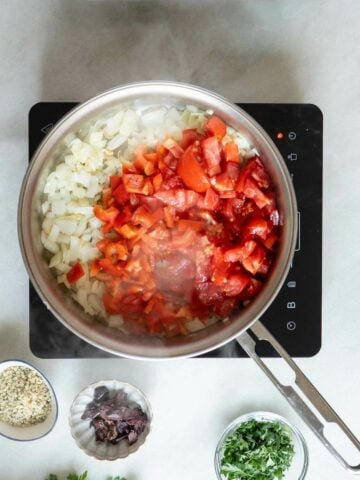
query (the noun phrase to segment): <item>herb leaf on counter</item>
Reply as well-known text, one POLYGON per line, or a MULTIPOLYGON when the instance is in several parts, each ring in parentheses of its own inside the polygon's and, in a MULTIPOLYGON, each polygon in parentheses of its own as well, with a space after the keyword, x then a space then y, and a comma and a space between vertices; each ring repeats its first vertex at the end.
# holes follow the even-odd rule
MULTIPOLYGON (((86 471, 79 475, 75 474, 69 474, 66 478, 66 480, 89 480, 87 471, 86 471)), ((48 480, 60 480, 57 475, 51 474, 45 479, 48 480)), ((126 480, 126 478, 124 477, 117 476, 115 477, 109 477, 108 480, 126 480)))
POLYGON ((88 480, 87 471, 86 471, 79 475, 79 476, 75 474, 70 474, 67 476, 67 480, 88 480))
POLYGON ((289 431, 284 426, 277 422, 260 422, 255 420, 251 420, 241 424, 225 441, 223 456, 221 460, 221 473, 229 480, 266 480, 283 479, 285 471, 290 467, 294 454, 294 448, 289 431))

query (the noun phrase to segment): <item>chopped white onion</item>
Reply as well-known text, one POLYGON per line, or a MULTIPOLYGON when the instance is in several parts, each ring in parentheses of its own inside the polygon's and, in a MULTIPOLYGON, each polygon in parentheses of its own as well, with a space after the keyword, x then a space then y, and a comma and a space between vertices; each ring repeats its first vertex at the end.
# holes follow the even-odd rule
POLYGON ((56 242, 60 232, 58 225, 54 224, 53 224, 51 228, 51 230, 48 237, 48 240, 52 242, 56 242))
POLYGON ((51 259, 49 265, 50 268, 52 268, 60 264, 60 263, 62 259, 62 255, 61 251, 58 251, 51 259))
POLYGON ((189 332, 196 332, 201 330, 205 328, 205 324, 198 319, 194 319, 186 323, 186 325, 185 325, 189 332))
POLYGON ((108 318, 108 324, 110 327, 117 328, 123 326, 124 322, 124 321, 121 315, 110 315, 108 318))
POLYGON ((114 150, 120 147, 125 141, 126 143, 127 138, 126 136, 119 134, 114 137, 108 142, 107 147, 110 150, 114 150))

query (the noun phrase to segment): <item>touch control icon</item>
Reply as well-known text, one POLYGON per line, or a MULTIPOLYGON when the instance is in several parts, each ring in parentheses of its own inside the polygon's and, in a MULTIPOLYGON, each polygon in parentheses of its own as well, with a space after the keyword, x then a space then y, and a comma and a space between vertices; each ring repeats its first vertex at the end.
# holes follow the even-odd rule
POLYGON ((52 129, 54 125, 53 123, 50 123, 41 128, 41 132, 45 134, 49 133, 51 129, 52 129))
POLYGON ((296 133, 294 131, 290 131, 292 132, 289 132, 288 136, 289 140, 295 140, 296 138, 296 133))
POLYGON ((290 321, 286 323, 288 324, 286 325, 288 330, 292 331, 296 329, 296 323, 294 321, 290 321))

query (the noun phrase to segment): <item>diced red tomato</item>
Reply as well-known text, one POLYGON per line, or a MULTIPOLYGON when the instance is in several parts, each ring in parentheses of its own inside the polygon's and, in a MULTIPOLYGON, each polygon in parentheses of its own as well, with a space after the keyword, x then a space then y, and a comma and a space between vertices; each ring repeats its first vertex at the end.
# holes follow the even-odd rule
POLYGON ((261 264, 258 271, 258 274, 264 277, 267 275, 270 267, 270 263, 268 259, 266 257, 261 264))
POLYGON ((224 284, 223 291, 224 291, 226 296, 233 297, 240 295, 243 291, 249 284, 251 277, 247 275, 237 274, 236 275, 232 275, 228 278, 226 283, 224 284))
POLYGON ((248 256, 252 254, 257 245, 255 241, 252 240, 246 241, 242 244, 241 245, 228 250, 225 252, 223 257, 225 262, 239 262, 237 261, 244 262, 242 261, 249 257, 248 256))
POLYGON ((247 289, 243 298, 243 300, 248 300, 256 296, 261 289, 263 285, 264 284, 260 281, 254 278, 250 278, 250 283, 247 289))
POLYGON ((229 263, 226 263, 222 254, 218 251, 218 253, 214 258, 214 270, 211 279, 216 285, 222 285, 226 283, 229 275, 230 267, 229 263))
POLYGON ((79 263, 75 263, 77 264, 74 264, 66 275, 67 279, 70 284, 77 282, 80 278, 84 276, 85 273, 81 264, 79 263))
POLYGON ((219 197, 215 191, 211 188, 209 188, 206 192, 204 200, 203 205, 202 207, 209 210, 213 210, 212 211, 216 209, 219 203, 219 197))
POLYGON ((257 156, 254 161, 253 167, 251 173, 252 178, 256 181, 257 185, 262 189, 267 189, 270 187, 271 181, 269 176, 265 170, 263 165, 261 161, 257 156))
POLYGON ((129 239, 135 237, 139 230, 139 229, 131 225, 127 224, 124 224, 126 225, 122 225, 119 229, 118 227, 117 232, 121 234, 124 238, 129 239))
POLYGON ((240 192, 244 192, 246 185, 246 181, 249 179, 255 182, 256 186, 262 189, 267 190, 270 186, 270 178, 265 170, 263 165, 261 161, 257 156, 249 161, 247 165, 241 170, 236 186, 236 190, 240 192))
POLYGON ((153 182, 154 190, 157 191, 159 190, 162 184, 163 180, 162 174, 160 173, 159 173, 153 177, 153 182))
POLYGON ((140 206, 134 213, 132 217, 132 220, 135 225, 139 224, 147 229, 163 218, 163 213, 162 208, 157 209, 156 211, 152 213, 144 206, 140 206))
POLYGON ((153 153, 147 153, 147 148, 141 144, 135 151, 135 156, 134 165, 139 173, 149 176, 153 174, 155 170, 155 164, 157 159, 157 155, 153 153))
POLYGON ((233 192, 234 190, 234 180, 225 172, 220 174, 213 178, 211 182, 213 186, 217 191, 221 193, 225 191, 229 191, 233 192))
POLYGON ((170 151, 175 158, 179 158, 183 155, 184 151, 182 147, 172 139, 171 138, 167 138, 163 144, 163 145, 166 149, 170 151))
POLYGON ((129 200, 130 197, 128 192, 125 187, 121 182, 113 191, 113 195, 116 201, 121 205, 122 205, 126 204, 129 200))
POLYGON ((207 166, 207 172, 211 177, 220 173, 221 171, 220 163, 221 159, 221 150, 219 140, 215 137, 210 137, 202 141, 202 145, 203 153, 207 166))
POLYGON ((110 181, 111 189, 114 190, 118 187, 121 182, 122 184, 122 177, 120 176, 119 176, 114 175, 110 176, 110 181))
POLYGON ((199 198, 199 196, 197 193, 190 190, 180 189, 173 190, 161 191, 155 193, 154 196, 162 202, 167 205, 172 206, 177 210, 182 211, 188 210, 196 205, 199 198))
POLYGON ((155 167, 152 161, 147 161, 144 166, 143 172, 144 170, 145 175, 149 176, 153 174, 155 171, 155 167))
POLYGON ((180 177, 177 175, 172 174, 172 176, 168 177, 164 180, 162 182, 160 190, 164 190, 179 189, 184 189, 184 184, 180 177))
POLYGON ((134 163, 135 162, 131 162, 125 161, 122 164, 122 174, 138 174, 139 172, 134 163))
POLYGON ((131 219, 132 213, 130 208, 128 207, 124 207, 123 209, 116 218, 112 224, 107 224, 111 227, 109 231, 112 229, 119 234, 118 230, 131 219))
POLYGON ((263 243, 267 249, 271 250, 274 246, 278 238, 277 234, 275 232, 271 232, 268 236, 263 243))
POLYGON ((119 214, 119 210, 113 207, 109 207, 111 208, 105 210, 98 205, 95 205, 94 210, 94 214, 97 218, 103 222, 114 224, 113 223, 119 214))
POLYGON ((250 159, 252 160, 249 160, 246 166, 242 168, 240 172, 235 186, 235 190, 240 193, 244 193, 246 180, 251 177, 251 174, 254 169, 256 165, 254 159, 250 159))
POLYGON ((106 245, 111 241, 107 238, 104 238, 97 242, 96 246, 98 250, 102 253, 104 253, 106 245))
POLYGON ((159 241, 163 241, 166 242, 170 237, 170 233, 163 223, 161 223, 155 228, 153 228, 149 233, 148 231, 148 236, 159 241))
POLYGON ((193 144, 199 137, 197 130, 193 129, 184 129, 182 133, 182 143, 181 145, 184 150, 189 146, 193 144))
POLYGON ((201 221, 182 219, 178 221, 178 227, 179 231, 185 231, 189 229, 193 230, 197 232, 204 230, 204 223, 201 221))
POLYGON ((237 193, 233 190, 229 190, 227 191, 220 191, 218 197, 219 195, 219 198, 223 199, 236 198, 237 193))
POLYGON ((193 146, 189 146, 184 153, 180 158, 178 162, 177 168, 177 172, 186 186, 196 192, 201 193, 206 192, 210 185, 207 177, 203 168, 198 161, 195 154, 193 146))
POLYGON ((110 259, 107 258, 103 258, 98 261, 98 265, 99 265, 101 270, 112 275, 112 276, 119 277, 123 277, 124 275, 123 269, 118 266, 113 264, 110 259))
POLYGON ((209 281, 213 271, 213 264, 212 266, 213 259, 210 254, 208 254, 202 250, 196 251, 195 259, 196 269, 195 282, 200 283, 209 281))
POLYGON ((172 247, 175 249, 183 249, 188 248, 194 245, 194 242, 196 242, 196 238, 197 234, 193 231, 195 230, 188 229, 188 230, 176 233, 175 231, 172 235, 172 247))
POLYGON ((204 126, 209 135, 214 136, 215 136, 220 140, 225 136, 226 132, 226 124, 219 118, 215 116, 213 116, 206 122, 208 123, 204 126))
POLYGON ((163 208, 165 222, 168 228, 172 228, 175 226, 175 222, 176 212, 175 208, 170 206, 167 206, 163 208))
POLYGON ((139 195, 139 201, 141 205, 145 205, 148 209, 150 212, 154 212, 156 210, 160 207, 161 207, 161 203, 159 200, 152 196, 145 196, 141 195, 140 197, 139 195))
POLYGON ((126 188, 127 192, 140 193, 141 193, 142 189, 144 186, 145 182, 145 178, 143 175, 137 174, 124 174, 123 176, 123 180, 125 188, 126 188))
MULTIPOLYGON (((277 208, 274 188, 260 158, 254 156, 244 165, 240 160, 238 146, 233 142, 221 143, 226 131, 226 125, 217 117, 212 116, 207 122, 204 133, 192 129, 184 130, 181 145, 170 138, 152 149, 142 145, 136 149, 134 162, 123 164, 122 175, 112 175, 102 195, 101 204, 94 207, 94 215, 103 222, 101 229, 105 237, 96 244, 102 257, 89 263, 89 275, 104 283, 103 303, 108 314, 121 314, 130 333, 137 335, 150 334, 170 336, 188 333, 186 323, 195 317, 201 321, 214 316, 228 317, 238 305, 241 309, 262 289, 263 280, 268 273, 275 254, 281 221, 277 208)), ((68 274, 68 280, 77 278, 84 270, 78 263, 68 274)))
MULTIPOLYGON (((165 172, 164 173, 164 177, 166 178, 173 175, 173 172, 176 172, 178 160, 170 151, 164 156, 163 161, 163 163, 169 168, 167 169, 164 168, 165 172)), ((179 152, 180 156, 182 155, 179 152)))
POLYGON ((128 249, 127 251, 126 245, 120 242, 110 242, 105 246, 104 251, 104 253, 105 257, 109 259, 114 263, 118 262, 120 260, 125 260, 127 259, 127 255, 128 249))
POLYGON ((149 153, 144 153, 144 157, 147 158, 145 159, 151 162, 155 165, 156 165, 159 159, 159 153, 157 152, 147 152, 149 153))
POLYGON ((222 202, 221 207, 221 211, 225 218, 230 222, 235 222, 236 218, 235 212, 234 212, 232 203, 229 198, 229 200, 225 201, 222 202))
POLYGON ((102 199, 102 205, 104 209, 110 208, 114 203, 115 201, 112 195, 112 193, 111 188, 106 188, 103 190, 102 199))
POLYGON ((266 254, 265 250, 259 245, 257 245, 253 252, 249 256, 245 258, 242 262, 243 267, 252 274, 256 275, 260 269, 263 262, 264 262, 266 254))
POLYGON ((249 198, 253 199, 255 203, 260 209, 266 206, 267 205, 271 204, 271 199, 258 188, 255 182, 249 179, 247 179, 245 183, 244 193, 247 198, 249 198))
POLYGON ((123 182, 126 190, 130 193, 137 193, 141 194, 148 195, 153 193, 153 188, 151 180, 139 174, 124 174, 122 178, 123 178, 123 182))
POLYGON ((128 241, 129 249, 132 249, 142 238, 146 233, 146 228, 142 227, 141 227, 136 231, 135 235, 132 235, 129 239, 128 241))
POLYGON ((267 239, 268 235, 271 230, 268 223, 265 219, 261 218, 253 218, 245 225, 243 233, 243 238, 248 239, 248 238, 257 237, 264 241, 267 239))
POLYGON ((224 172, 225 174, 234 181, 233 185, 235 185, 235 182, 238 178, 240 172, 240 168, 241 168, 239 163, 229 162, 225 165, 224 172))
POLYGON ((237 144, 232 142, 229 142, 225 144, 224 149, 224 153, 226 161, 229 162, 239 163, 240 158, 239 155, 239 150, 237 144))
POLYGON ((215 305, 214 306, 214 313, 222 318, 230 316, 230 315, 234 310, 236 306, 237 300, 236 298, 235 298, 228 297, 224 299, 219 303, 215 305))
POLYGON ((200 302, 206 305, 213 305, 218 303, 222 303, 224 297, 221 291, 220 287, 211 282, 203 282, 205 283, 200 283, 196 285, 196 295, 200 302))

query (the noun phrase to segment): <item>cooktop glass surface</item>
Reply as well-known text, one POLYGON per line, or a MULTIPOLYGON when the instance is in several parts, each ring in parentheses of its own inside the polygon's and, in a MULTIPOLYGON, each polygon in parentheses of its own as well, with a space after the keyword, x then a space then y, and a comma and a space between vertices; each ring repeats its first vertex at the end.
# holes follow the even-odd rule
MULTIPOLYGON (((322 115, 320 110, 312 104, 238 104, 257 120, 273 139, 285 159, 293 180, 298 202, 298 221, 299 231, 294 259, 290 271, 282 289, 262 318, 263 322, 287 351, 294 357, 307 357, 315 355, 321 347, 322 251, 322 115)), ((66 358, 111 357, 112 355, 93 347, 77 337, 59 322, 47 309, 30 284, 30 347, 34 355, 43 358, 66 358)), ((33 106, 29 114, 29 159, 41 141, 59 119, 77 103, 42 102, 33 106)), ((208 353, 203 357, 243 357, 247 356, 235 340, 220 348, 208 353)), ((276 356, 269 344, 263 343, 256 349, 261 356, 276 356)))

